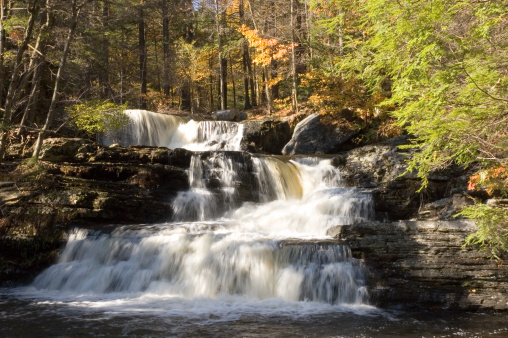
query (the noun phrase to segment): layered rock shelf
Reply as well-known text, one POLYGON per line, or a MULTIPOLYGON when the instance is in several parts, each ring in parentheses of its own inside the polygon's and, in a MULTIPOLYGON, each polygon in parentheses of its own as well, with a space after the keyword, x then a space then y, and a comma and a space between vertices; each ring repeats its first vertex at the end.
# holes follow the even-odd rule
POLYGON ((481 308, 485 309, 508 310, 508 266, 501 261, 487 258, 486 253, 473 246, 464 247, 465 238, 476 229, 472 221, 458 220, 456 221, 421 221, 371 222, 335 228, 329 231, 340 241, 349 245, 355 257, 362 259, 367 268, 369 291, 372 302, 383 307, 404 305, 408 307, 417 306, 474 310, 481 308))
MULTIPOLYGON (((508 267, 501 261, 491 260, 475 247, 463 247, 466 236, 475 230, 473 223, 453 218, 460 206, 470 202, 465 196, 468 176, 462 170, 450 168, 430 175, 428 188, 422 193, 415 193, 421 184, 414 173, 405 173, 407 156, 396 147, 406 140, 399 138, 382 144, 367 146, 332 155, 312 155, 330 157, 335 167, 339 167, 344 185, 359 189, 372 196, 375 209, 375 220, 361 224, 336 226, 327 233, 335 237, 335 241, 349 245, 355 257, 362 260, 368 272, 368 290, 373 303, 380 306, 427 306, 444 308, 508 310, 508 267)), ((0 279, 8 279, 20 274, 26 275, 39 270, 53 262, 64 242, 66 233, 73 226, 105 229, 122 224, 166 222, 172 218, 172 201, 178 193, 189 189, 189 169, 194 153, 188 150, 153 147, 122 147, 115 145, 107 147, 81 139, 47 139, 44 144, 39 167, 22 166, 16 171, 11 170, 22 162, 6 163, 0 189, 3 216, 0 226, 0 279)), ((253 155, 245 152, 199 152, 199 160, 206 161, 222 154, 237 164, 238 182, 235 182, 237 203, 258 202, 258 187, 253 175, 253 155)), ((284 122, 269 121, 246 127, 250 130, 245 140, 254 149, 265 152, 280 152, 290 133, 290 127, 284 122)), ((211 192, 221 183, 211 174, 205 184, 211 192)))

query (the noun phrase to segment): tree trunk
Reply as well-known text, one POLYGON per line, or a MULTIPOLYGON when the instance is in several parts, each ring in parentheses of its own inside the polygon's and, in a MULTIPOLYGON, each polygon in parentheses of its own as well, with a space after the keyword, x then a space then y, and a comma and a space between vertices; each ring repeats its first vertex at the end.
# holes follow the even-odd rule
POLYGON ((4 23, 7 18, 8 9, 7 8, 7 0, 0 0, 0 81, 0 106, 2 106, 4 94, 4 85, 3 80, 5 75, 4 68, 4 55, 6 40, 6 33, 4 23))
POLYGON ((236 108, 236 89, 235 76, 233 66, 233 60, 230 53, 229 57, 230 69, 230 71, 232 84, 233 98, 233 108, 236 108))
POLYGON ((169 20, 169 13, 167 0, 162 0, 162 27, 163 49, 163 92, 166 98, 169 97, 170 91, 170 43, 169 20))
MULTIPOLYGON (((244 95, 245 99, 244 104, 244 109, 248 109, 252 108, 251 101, 250 103, 249 86, 248 61, 248 49, 249 47, 247 39, 244 39, 242 43, 242 66, 244 81, 244 95)), ((239 7, 239 15, 241 24, 245 24, 244 0, 240 0, 239 7)))
POLYGON ((213 58, 210 58, 209 61, 209 69, 210 73, 209 78, 210 86, 209 84, 210 96, 210 110, 213 110, 214 108, 214 90, 213 67, 213 58))
POLYGON ((147 92, 147 55, 146 42, 145 31, 144 10, 141 4, 138 8, 138 25, 139 59, 140 85, 139 109, 146 109, 147 107, 146 100, 145 100, 147 92))
POLYGON ((249 77, 251 96, 251 105, 256 107, 257 103, 257 99, 259 95, 257 95, 258 91, 257 88, 257 84, 255 80, 255 73, 253 69, 252 62, 248 49, 246 54, 243 54, 247 56, 247 64, 249 77))
POLYGON ((191 91, 190 80, 186 78, 186 79, 183 80, 183 83, 181 87, 181 100, 180 109, 185 110, 191 110, 192 108, 192 96, 191 91))
POLYGON ((30 93, 28 98, 28 102, 25 108, 17 135, 18 136, 24 136, 26 129, 25 127, 31 123, 34 113, 35 108, 34 107, 39 98, 40 84, 42 76, 42 68, 45 62, 46 38, 50 25, 50 0, 45 0, 45 7, 44 5, 45 17, 42 25, 31 57, 29 69, 33 69, 33 73, 30 93))
POLYGON ((220 13, 219 0, 215 0, 216 20, 217 37, 218 41, 219 61, 220 90, 220 109, 224 110, 227 109, 227 60, 224 56, 223 48, 222 43, 223 37, 222 28, 222 22, 226 15, 224 12, 221 16, 220 13))
POLYGON ((273 111, 273 102, 272 89, 270 85, 269 84, 269 75, 268 66, 264 66, 266 67, 263 67, 263 79, 265 83, 265 89, 267 108, 269 114, 273 111))
POLYGON ((73 39, 81 9, 89 0, 85 0, 79 7, 76 0, 72 0, 72 17, 67 38, 65 43, 61 58, 59 67, 56 75, 52 97, 46 120, 44 125, 40 132, 39 132, 32 158, 38 159, 43 141, 49 129, 53 119, 56 108, 59 86, 66 63, 70 48, 71 43, 73 39))
POLYGON ((99 74, 99 83, 102 89, 102 98, 106 99, 110 96, 110 92, 109 57, 109 50, 110 44, 107 32, 109 31, 109 22, 110 0, 102 0, 102 24, 103 32, 101 56, 101 66, 99 74))
MULTIPOLYGON (((271 80, 274 80, 278 78, 278 65, 276 60, 272 58, 270 63, 271 71, 271 80)), ((271 87, 271 92, 272 100, 280 99, 279 98, 279 84, 278 82, 274 82, 274 83, 271 87)))
POLYGON ((291 58, 291 62, 292 84, 292 108, 294 112, 298 112, 297 88, 296 58, 295 51, 296 38, 294 21, 295 17, 295 3, 294 5, 295 0, 291 0, 291 31, 292 37, 291 58))
POLYGON ((0 138, 0 160, 3 160, 7 146, 7 138, 9 131, 9 126, 12 120, 13 106, 16 96, 16 91, 20 74, 24 54, 28 47, 29 41, 31 40, 38 10, 38 4, 39 0, 33 0, 28 6, 28 10, 30 15, 24 38, 18 49, 10 82, 5 102, 4 113, 2 120, 2 130, 0 138))

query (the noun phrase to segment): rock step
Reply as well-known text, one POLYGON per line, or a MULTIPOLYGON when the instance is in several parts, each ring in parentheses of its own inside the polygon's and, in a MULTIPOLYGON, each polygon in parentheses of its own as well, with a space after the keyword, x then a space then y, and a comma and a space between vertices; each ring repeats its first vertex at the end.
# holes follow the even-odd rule
POLYGON ((465 237, 476 229, 473 222, 461 220, 455 221, 429 221, 369 222, 343 227, 333 230, 339 240, 350 246, 354 256, 363 259, 369 271, 369 289, 373 301, 382 306, 405 304, 416 304, 429 307, 435 306, 449 308, 459 308, 471 310, 480 308, 502 310, 508 310, 508 265, 505 260, 498 261, 491 259, 477 247, 463 247, 465 237))

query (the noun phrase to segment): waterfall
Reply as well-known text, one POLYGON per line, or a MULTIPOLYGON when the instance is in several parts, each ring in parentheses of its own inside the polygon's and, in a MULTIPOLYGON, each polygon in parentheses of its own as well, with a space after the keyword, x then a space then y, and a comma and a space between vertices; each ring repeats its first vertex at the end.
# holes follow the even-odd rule
POLYGON ((183 148, 195 151, 218 150, 240 150, 240 146, 243 135, 243 125, 235 122, 223 121, 196 121, 192 120, 188 121, 183 117, 155 113, 143 110, 127 110, 123 112, 130 118, 125 129, 115 132, 103 133, 98 136, 98 142, 105 145, 109 145, 116 143, 122 146, 127 147, 133 145, 168 147, 172 149, 177 148, 183 148))
POLYGON ((32 285, 39 292, 55 292, 59 297, 66 295, 78 303, 82 299, 93 303, 102 299, 125 301, 141 310, 161 307, 167 310, 173 302, 161 304, 158 300, 179 299, 191 302, 199 301, 214 312, 224 304, 269 303, 276 308, 285 304, 325 304, 329 306, 364 306, 368 300, 364 269, 361 261, 352 257, 350 249, 327 236, 327 232, 332 226, 352 224, 370 219, 375 215, 371 195, 367 192, 344 185, 340 172, 328 158, 312 157, 289 159, 285 157, 255 155, 236 151, 224 151, 239 148, 243 128, 235 123, 183 121, 179 119, 152 115, 146 112, 135 111, 129 116, 147 122, 142 129, 136 121, 128 132, 127 142, 151 142, 203 150, 193 154, 188 172, 190 189, 179 193, 172 201, 173 218, 164 224, 121 226, 110 232, 78 231, 72 234, 58 262, 39 275, 32 285), (173 124, 158 126, 165 118, 173 124), (156 130, 150 138, 140 134, 156 130))
POLYGON ((126 127, 120 131, 104 133, 98 136, 98 142, 102 144, 109 145, 116 143, 122 146, 127 147, 131 145, 158 146, 166 146, 170 144, 172 137, 179 125, 185 122, 184 118, 171 115, 158 114, 153 112, 142 110, 124 110, 129 119, 126 127))
POLYGON ((316 302, 362 304, 367 296, 365 289, 362 269, 352 257, 347 247, 329 243, 316 243, 309 245, 299 243, 251 240, 242 238, 233 233, 222 235, 210 233, 190 234, 176 230, 170 226, 163 226, 156 229, 134 230, 121 227, 110 234, 79 233, 70 240, 58 263, 50 268, 35 279, 34 286, 42 289, 85 294, 122 293, 158 293, 190 298, 200 297, 219 298, 229 294, 242 296, 248 299, 280 298, 285 301, 312 301, 316 302))

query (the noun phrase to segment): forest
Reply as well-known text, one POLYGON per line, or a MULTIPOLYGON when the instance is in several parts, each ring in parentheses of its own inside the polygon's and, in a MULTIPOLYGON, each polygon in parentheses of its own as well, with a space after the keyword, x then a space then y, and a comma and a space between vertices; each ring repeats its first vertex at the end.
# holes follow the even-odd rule
MULTIPOLYGON (((126 108, 146 109, 163 113, 205 114, 215 110, 233 108, 251 110, 260 115, 292 114, 302 110, 329 115, 331 120, 344 108, 351 109, 369 131, 361 142, 368 143, 403 134, 410 135, 411 143, 406 146, 413 155, 407 170, 418 172, 424 190, 429 172, 455 164, 474 169, 468 188, 505 198, 508 190, 508 2, 503 0, 434 1, 342 0, 97 0, 1 0, 0 51, 0 92, 1 120, 0 159, 4 157, 11 142, 22 142, 34 147, 32 157, 37 158, 43 138, 63 132, 81 122, 81 128, 92 134, 120 121, 118 112, 126 108)), ((505 205, 478 204, 463 210, 463 215, 477 219, 481 231, 469 237, 469 242, 484 244, 497 253, 508 248, 508 212, 505 205)))

